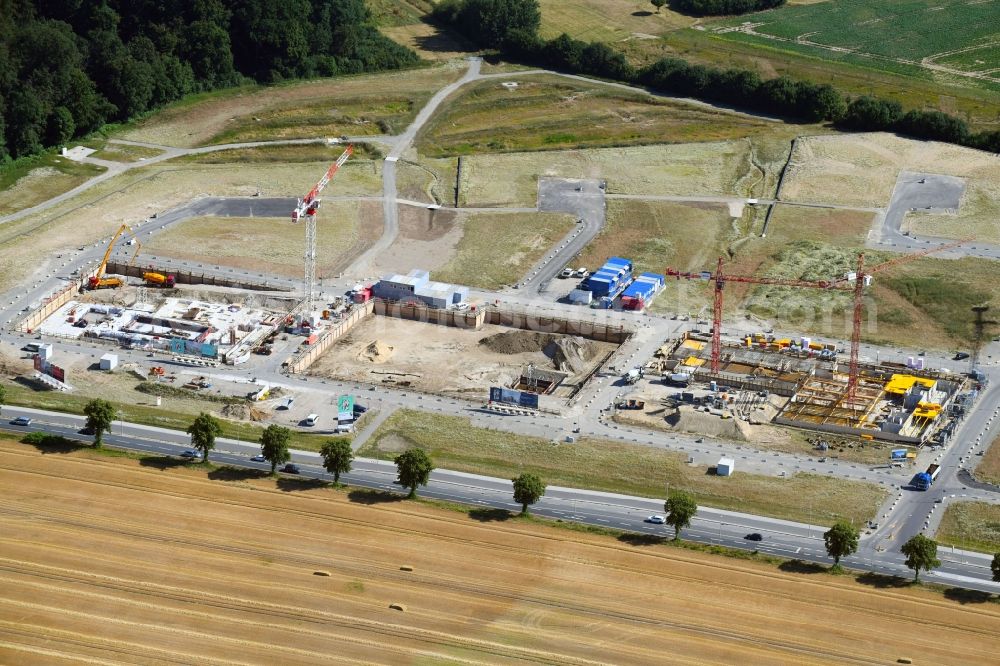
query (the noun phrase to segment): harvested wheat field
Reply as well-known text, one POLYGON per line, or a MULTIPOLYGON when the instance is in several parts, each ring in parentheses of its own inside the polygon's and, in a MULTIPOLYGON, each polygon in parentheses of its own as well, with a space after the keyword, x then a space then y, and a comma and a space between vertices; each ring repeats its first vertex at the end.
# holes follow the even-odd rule
POLYGON ((300 664, 315 663, 586 664, 609 663, 848 663, 885 664, 909 655, 924 663, 990 663, 1000 645, 995 632, 1000 613, 993 604, 964 607, 925 590, 880 590, 825 576, 782 573, 769 566, 667 548, 629 546, 611 539, 517 521, 475 523, 462 513, 403 502, 372 503, 370 495, 330 490, 288 480, 219 481, 220 471, 157 466, 147 461, 103 457, 87 451, 46 454, 6 439, 1 442, 0 482, 5 489, 0 512, 0 662, 21 664, 96 663, 300 664))

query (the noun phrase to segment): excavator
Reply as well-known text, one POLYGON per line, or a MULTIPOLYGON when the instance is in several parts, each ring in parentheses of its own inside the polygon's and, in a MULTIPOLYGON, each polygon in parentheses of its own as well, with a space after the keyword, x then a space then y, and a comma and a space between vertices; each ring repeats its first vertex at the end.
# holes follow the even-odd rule
POLYGON ((104 255, 102 261, 94 275, 89 278, 87 285, 88 289, 115 288, 122 286, 124 284, 124 280, 118 277, 105 277, 105 273, 109 258, 119 237, 127 230, 132 234, 132 242, 137 246, 129 262, 130 265, 135 259, 138 253, 140 246, 139 242, 131 228, 124 222, 112 238, 104 255))

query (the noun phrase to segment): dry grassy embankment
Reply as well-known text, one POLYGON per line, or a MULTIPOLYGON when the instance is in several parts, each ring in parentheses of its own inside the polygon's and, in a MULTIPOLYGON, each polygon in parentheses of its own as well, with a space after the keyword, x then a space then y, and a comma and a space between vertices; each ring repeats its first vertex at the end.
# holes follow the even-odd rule
POLYGON ((839 516, 859 524, 872 517, 884 497, 884 491, 876 485, 804 474, 784 478, 760 476, 742 473, 726 478, 706 474, 706 468, 686 465, 686 456, 651 447, 603 440, 582 440, 572 444, 554 443, 544 439, 473 427, 466 418, 400 410, 387 419, 361 450, 360 455, 391 459, 403 448, 413 445, 426 449, 439 466, 460 471, 510 478, 524 471, 536 472, 549 484, 655 497, 661 497, 666 487, 688 490, 704 505, 821 524, 832 524, 839 516))
POLYGON ((935 537, 941 544, 990 553, 1000 552, 1000 505, 983 502, 971 502, 963 501, 948 504, 935 537))

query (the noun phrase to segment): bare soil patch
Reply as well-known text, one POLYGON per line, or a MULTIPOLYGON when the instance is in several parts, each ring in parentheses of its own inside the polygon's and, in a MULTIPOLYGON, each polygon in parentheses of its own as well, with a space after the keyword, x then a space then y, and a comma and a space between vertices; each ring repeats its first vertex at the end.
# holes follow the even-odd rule
POLYGON ((312 366, 309 373, 319 376, 360 381, 410 386, 424 391, 486 398, 489 386, 510 386, 529 363, 541 369, 562 370, 575 376, 589 372, 614 345, 558 335, 552 336, 488 325, 477 331, 454 328, 373 315, 360 323, 312 366))
POLYGON ((998 647, 995 629, 1000 613, 993 605, 959 606, 923 589, 876 590, 849 580, 780 572, 770 565, 654 546, 631 546, 607 537, 570 532, 520 520, 482 523, 455 512, 404 502, 362 503, 367 496, 314 487, 292 490, 270 479, 236 478, 188 466, 162 469, 135 460, 98 456, 87 451, 45 456, 28 445, 0 442, 0 484, 6 489, 0 512, 3 594, 0 619, 10 630, 0 652, 6 663, 39 663, 86 658, 144 663, 178 659, 193 663, 231 662, 301 664, 337 660, 376 663, 465 661, 486 664, 534 662, 651 664, 668 654, 679 662, 731 664, 747 658, 764 663, 824 664, 863 656, 884 664, 915 654, 940 664, 988 664, 998 647))

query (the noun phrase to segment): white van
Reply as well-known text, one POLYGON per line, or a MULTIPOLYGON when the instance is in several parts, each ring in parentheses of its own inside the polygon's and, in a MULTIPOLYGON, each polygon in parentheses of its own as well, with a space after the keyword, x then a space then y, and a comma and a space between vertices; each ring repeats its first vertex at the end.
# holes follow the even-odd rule
POLYGON ((318 414, 309 414, 306 418, 305 425, 310 427, 315 425, 317 423, 319 416, 318 414))
POLYGON ((338 434, 347 434, 353 432, 353 424, 349 422, 344 422, 337 425, 335 432, 338 434))

